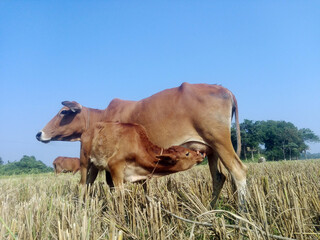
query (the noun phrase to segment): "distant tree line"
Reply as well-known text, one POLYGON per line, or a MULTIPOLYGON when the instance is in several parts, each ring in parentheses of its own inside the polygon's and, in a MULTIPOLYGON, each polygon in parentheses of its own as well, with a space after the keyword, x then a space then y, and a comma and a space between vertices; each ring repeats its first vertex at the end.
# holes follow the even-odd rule
MULTIPOLYGON (((240 123, 242 148, 241 151, 241 159, 254 159, 261 155, 265 156, 267 160, 273 161, 284 160, 290 160, 302 158, 307 158, 306 152, 309 148, 307 144, 313 142, 319 142, 320 138, 311 130, 307 128, 298 129, 295 125, 289 122, 268 120, 269 121, 254 121, 245 119, 243 123, 240 123)), ((232 128, 232 141, 234 146, 236 146, 236 133, 234 125, 232 128)))
POLYGON ((320 159, 320 153, 308 153, 308 151, 304 157, 308 159, 320 159))
POLYGON ((20 161, 13 162, 9 162, 5 165, 1 157, 0 158, 0 175, 11 175, 26 174, 41 173, 52 172, 53 168, 46 166, 42 161, 38 160, 33 156, 28 156, 24 155, 21 159, 20 161))

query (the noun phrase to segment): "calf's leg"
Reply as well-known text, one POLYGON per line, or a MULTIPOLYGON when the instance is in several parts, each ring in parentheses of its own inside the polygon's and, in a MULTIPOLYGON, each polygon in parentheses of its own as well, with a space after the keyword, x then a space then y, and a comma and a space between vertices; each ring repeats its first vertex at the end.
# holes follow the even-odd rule
POLYGON ((110 172, 114 186, 122 188, 124 181, 124 174, 125 164, 125 160, 119 159, 115 157, 109 159, 109 166, 110 172))
POLYGON ((92 164, 91 163, 87 171, 87 177, 86 182, 87 186, 88 184, 92 185, 96 178, 98 174, 99 170, 92 164))
POLYGON ((106 170, 105 173, 106 177, 106 181, 110 188, 114 188, 114 184, 112 178, 112 177, 109 171, 106 170))

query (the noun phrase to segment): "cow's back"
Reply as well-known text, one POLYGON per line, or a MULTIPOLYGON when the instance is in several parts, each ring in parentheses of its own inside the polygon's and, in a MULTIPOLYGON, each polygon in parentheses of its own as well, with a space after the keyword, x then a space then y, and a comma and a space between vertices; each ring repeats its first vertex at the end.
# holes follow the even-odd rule
POLYGON ((58 157, 54 160, 53 164, 56 172, 58 173, 62 171, 68 171, 75 172, 79 170, 80 168, 80 160, 79 158, 65 157, 60 157, 62 156, 58 157))
POLYGON ((231 125, 232 104, 233 96, 230 91, 218 85, 198 84, 192 84, 184 83, 179 87, 165 90, 149 97, 136 102, 129 101, 125 101, 117 99, 111 102, 107 109, 107 120, 114 121, 138 123, 145 127, 151 142, 161 147, 166 148, 173 145, 180 145, 188 141, 206 142, 205 130, 210 130, 215 128, 215 126, 208 126, 208 124, 220 124, 231 125))

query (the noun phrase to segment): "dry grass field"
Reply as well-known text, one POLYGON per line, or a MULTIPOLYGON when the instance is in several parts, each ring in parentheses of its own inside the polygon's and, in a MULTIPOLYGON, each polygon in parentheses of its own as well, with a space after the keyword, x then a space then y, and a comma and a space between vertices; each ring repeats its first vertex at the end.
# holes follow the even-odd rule
POLYGON ((266 163, 259 164, 255 163, 248 164, 248 192, 247 213, 239 213, 235 200, 231 193, 231 185, 230 180, 225 184, 218 205, 214 210, 210 205, 212 187, 208 166, 198 166, 188 171, 157 179, 153 179, 148 182, 147 198, 142 186, 137 184, 126 184, 124 195, 117 191, 110 192, 101 175, 92 188, 90 194, 83 198, 84 189, 78 186, 79 175, 62 174, 57 177, 52 174, 6 177, 0 179, 1 188, 0 195, 0 239, 72 239, 76 240, 105 239, 237 239, 320 239, 320 161, 316 160, 298 161, 266 163))

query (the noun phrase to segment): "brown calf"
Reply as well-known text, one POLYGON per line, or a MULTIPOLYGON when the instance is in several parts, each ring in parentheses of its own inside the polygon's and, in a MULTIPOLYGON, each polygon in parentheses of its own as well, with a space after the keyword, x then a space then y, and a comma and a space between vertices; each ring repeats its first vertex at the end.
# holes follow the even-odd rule
POLYGON ((61 157, 57 157, 53 162, 55 173, 58 174, 62 172, 71 172, 74 174, 78 171, 80 170, 80 159, 78 158, 63 157, 59 156, 61 157))
MULTIPOLYGON (((112 181, 108 181, 109 185, 121 186, 125 182, 134 182, 146 179, 155 176, 157 177, 189 169, 190 168, 203 160, 203 156, 199 153, 180 146, 174 146, 167 149, 163 149, 151 143, 147 136, 145 129, 141 125, 128 123, 98 122, 88 129, 81 137, 81 154, 80 158, 81 166, 83 165, 87 168, 90 161, 96 168, 91 169, 107 170, 111 175, 112 181)), ((91 183, 95 180, 98 170, 94 173, 90 173, 88 181, 91 183)), ((86 172, 81 172, 81 182, 85 184, 86 172)))

